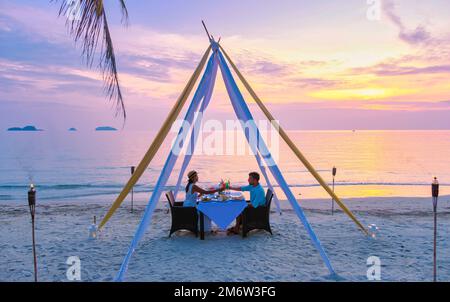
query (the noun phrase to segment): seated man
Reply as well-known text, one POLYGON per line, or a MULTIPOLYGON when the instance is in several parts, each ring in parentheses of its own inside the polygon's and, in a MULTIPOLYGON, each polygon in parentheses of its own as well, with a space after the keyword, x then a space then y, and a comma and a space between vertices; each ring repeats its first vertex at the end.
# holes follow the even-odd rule
MULTIPOLYGON (((260 177, 259 173, 255 172, 250 172, 248 180, 249 185, 241 187, 230 187, 229 190, 242 191, 250 191, 250 202, 247 206, 256 208, 259 206, 264 206, 266 201, 265 198, 265 192, 263 188, 259 183, 260 177)), ((236 220, 236 225, 233 227, 228 229, 227 232, 229 234, 239 234, 240 226, 242 222, 242 216, 240 215, 236 220)))

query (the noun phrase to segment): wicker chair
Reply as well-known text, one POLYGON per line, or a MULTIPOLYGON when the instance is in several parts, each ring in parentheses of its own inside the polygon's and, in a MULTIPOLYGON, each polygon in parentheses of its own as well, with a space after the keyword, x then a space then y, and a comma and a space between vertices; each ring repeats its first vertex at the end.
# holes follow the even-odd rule
POLYGON ((175 232, 179 230, 186 230, 190 231, 194 233, 197 238, 198 234, 198 215, 196 207, 183 207, 183 202, 176 202, 172 191, 170 191, 165 194, 169 204, 172 218, 172 222, 169 237, 175 232))
POLYGON ((242 218, 242 237, 247 237, 247 235, 251 230, 260 229, 265 230, 272 235, 270 224, 270 210, 271 202, 273 197, 273 193, 271 190, 267 190, 266 197, 266 204, 263 206, 259 206, 256 208, 248 207, 243 211, 242 218))

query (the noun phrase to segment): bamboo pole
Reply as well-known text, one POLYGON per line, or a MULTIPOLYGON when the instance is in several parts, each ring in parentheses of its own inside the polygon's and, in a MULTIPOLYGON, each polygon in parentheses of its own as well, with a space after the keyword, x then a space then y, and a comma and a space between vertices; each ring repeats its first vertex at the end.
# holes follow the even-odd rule
POLYGON ((436 282, 437 280, 437 211, 435 207, 434 212, 434 222, 433 247, 433 282, 436 282))
POLYGON ((202 24, 208 37, 210 43, 213 39, 211 35, 210 35, 208 30, 204 21, 202 19, 202 24))
MULTIPOLYGON (((131 213, 133 213, 133 209, 134 197, 134 185, 131 190, 131 213)), ((132 176, 133 173, 134 175, 135 170, 135 166, 131 166, 130 171, 132 176)))
POLYGON ((199 64, 178 99, 152 143, 145 155, 124 187, 99 225, 99 229, 101 229, 114 213, 124 200, 130 191, 142 175, 155 155, 159 148, 162 144, 174 122, 184 105, 196 82, 201 73, 206 62, 211 49, 210 45, 205 52, 199 64))
POLYGON ((436 282, 437 280, 437 208, 438 204, 439 188, 439 183, 436 177, 434 177, 432 184, 432 195, 434 219, 434 223, 433 244, 433 281, 436 282))
POLYGON ((34 270, 34 281, 36 282, 38 281, 37 276, 37 261, 36 252, 35 235, 35 220, 34 215, 33 213, 32 220, 32 242, 33 252, 34 270))
POLYGON ((335 201, 349 217, 353 220, 362 231, 367 235, 369 234, 365 227, 361 224, 348 208, 344 205, 340 199, 331 189, 328 185, 316 171, 309 161, 306 158, 289 137, 282 127, 278 123, 259 98, 244 77, 240 72, 237 67, 228 55, 221 45, 219 46, 228 61, 237 75, 259 107, 263 112, 267 118, 279 131, 280 135, 287 144, 303 164, 319 183, 326 191, 335 201))
POLYGON ((37 258, 36 253, 35 232, 35 217, 36 197, 36 191, 33 184, 30 185, 30 189, 28 192, 28 202, 30 211, 32 226, 32 249, 33 253, 34 273, 34 281, 36 282, 38 281, 37 272, 37 258))
MULTIPOLYGON (((331 202, 332 200, 331 215, 334 215, 334 199, 332 198, 331 202)), ((333 176, 332 190, 334 193, 335 181, 334 177, 333 176)))

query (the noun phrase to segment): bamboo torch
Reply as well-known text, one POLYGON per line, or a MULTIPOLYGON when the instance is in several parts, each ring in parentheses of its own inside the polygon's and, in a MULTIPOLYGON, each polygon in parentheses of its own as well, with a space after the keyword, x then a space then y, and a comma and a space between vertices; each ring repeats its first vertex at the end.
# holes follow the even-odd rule
MULTIPOLYGON (((134 195, 134 185, 131 190, 131 213, 133 213, 133 209, 134 195)), ((135 166, 131 166, 131 175, 133 175, 135 171, 135 166)))
MULTIPOLYGON (((332 190, 334 193, 335 181, 335 177, 337 172, 337 168, 335 167, 333 167, 332 170, 332 178, 333 176, 332 185, 332 190)), ((334 198, 332 198, 332 210, 331 212, 333 216, 334 213, 334 198)))
POLYGON ((28 203, 30 211, 31 216, 32 228, 32 246, 33 250, 34 268, 34 281, 37 282, 37 259, 36 255, 35 238, 35 216, 36 196, 36 191, 33 184, 31 184, 28 193, 28 203))
POLYGON ((437 261, 436 257, 437 243, 437 208, 439 192, 439 183, 436 177, 434 177, 432 184, 432 199, 433 203, 434 223, 434 239, 433 260, 433 281, 436 282, 437 280, 437 261))

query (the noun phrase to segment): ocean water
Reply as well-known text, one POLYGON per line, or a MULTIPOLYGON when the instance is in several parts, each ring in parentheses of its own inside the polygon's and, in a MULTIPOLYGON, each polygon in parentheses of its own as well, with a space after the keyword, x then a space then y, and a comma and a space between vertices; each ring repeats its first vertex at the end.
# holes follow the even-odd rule
MULTIPOLYGON (((67 132, 48 131, 36 132, 0 132, 0 203, 26 202, 26 195, 30 182, 37 186, 39 200, 47 202, 58 201, 68 201, 81 202, 89 200, 112 202, 128 179, 131 165, 137 165, 145 153, 156 133, 151 131, 133 131, 99 132, 89 131, 67 132)), ((450 195, 450 131, 289 131, 289 135, 325 180, 332 184, 331 168, 336 165, 335 191, 343 198, 366 197, 418 196, 425 197, 430 195, 430 183, 435 175, 441 183, 441 194, 450 195)), ((208 187, 228 178, 233 185, 245 184, 249 171, 259 170, 254 157, 249 153, 242 155, 228 155, 206 154, 193 156, 189 169, 196 169, 199 173, 201 186, 208 187)), ((293 191, 300 198, 328 198, 327 194, 317 183, 284 142, 280 140, 277 151, 278 163, 293 191)), ((138 200, 145 202, 152 192, 171 145, 174 135, 170 135, 134 189, 138 200)), ((182 159, 180 157, 168 183, 170 189, 175 185, 182 159)), ((246 144, 237 139, 235 144, 246 144)), ((281 200, 286 197, 279 191, 281 200)))

